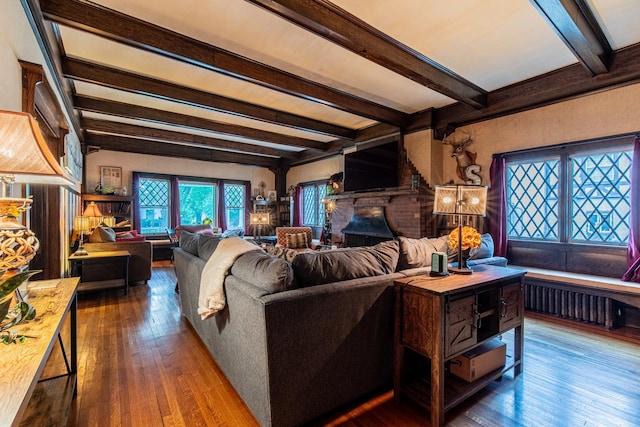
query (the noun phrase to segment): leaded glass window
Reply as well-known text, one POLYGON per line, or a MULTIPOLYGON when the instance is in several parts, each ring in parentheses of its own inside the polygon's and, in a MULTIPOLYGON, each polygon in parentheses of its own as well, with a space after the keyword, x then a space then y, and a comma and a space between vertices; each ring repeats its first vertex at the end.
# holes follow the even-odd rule
POLYGON ((168 179, 140 178, 140 187, 139 200, 140 206, 139 210, 140 214, 141 233, 145 234, 164 233, 169 226, 170 192, 170 183, 168 179))
POLYGON ((324 226, 324 205, 322 202, 326 195, 326 186, 325 181, 321 183, 316 183, 303 185, 302 192, 302 199, 303 207, 302 211, 303 215, 303 225, 308 226, 324 226))
POLYGON ((244 228, 244 223, 245 211, 244 207, 245 193, 245 185, 226 184, 224 185, 226 220, 227 229, 244 228))
POLYGON ((538 158, 528 158, 524 154, 520 160, 511 154, 507 165, 507 225, 509 238, 624 246, 628 242, 630 227, 630 183, 632 148, 629 144, 600 144, 588 144, 560 149, 548 149, 555 154, 542 158, 538 150, 538 158))
POLYGON ((526 162, 515 164, 509 164, 507 172, 508 189, 507 194, 508 212, 508 236, 533 239, 558 240, 558 201, 559 163, 557 159, 534 162, 526 162))
POLYGON ((632 150, 624 151, 576 156, 571 158, 572 177, 571 184, 571 240, 578 242, 596 242, 620 244, 626 244, 628 239, 630 215, 630 179, 632 150))

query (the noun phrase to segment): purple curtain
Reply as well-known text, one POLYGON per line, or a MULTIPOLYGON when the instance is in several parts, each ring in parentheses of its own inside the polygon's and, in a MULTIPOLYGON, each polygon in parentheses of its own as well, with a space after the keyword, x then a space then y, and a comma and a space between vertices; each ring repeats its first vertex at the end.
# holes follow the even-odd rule
POLYGON ((296 186, 295 189, 294 203, 293 220, 293 226, 296 227, 302 226, 302 186, 296 186))
POLYGON ((219 192, 217 211, 217 226, 223 231, 225 231, 227 227, 226 222, 226 207, 224 185, 224 180, 218 180, 218 194, 219 192))
POLYGON ((170 209, 169 228, 175 228, 180 225, 180 203, 179 184, 179 180, 177 176, 173 176, 170 181, 170 209))
POLYGON ((250 227, 251 229, 250 219, 250 215, 252 212, 253 208, 251 184, 250 182, 246 182, 245 185, 244 213, 245 235, 251 235, 250 227))
POLYGON ((627 253, 627 260, 629 268, 622 277, 622 280, 627 281, 640 282, 640 136, 635 139, 632 161, 630 185, 630 230, 627 253))
POLYGON ((140 202, 139 198, 140 194, 140 172, 132 172, 132 186, 133 206, 132 219, 133 217, 133 229, 140 233, 141 233, 141 225, 139 211, 140 213, 140 202))
POLYGON ((507 248, 508 240, 507 236, 506 185, 505 157, 493 157, 492 164, 490 170, 490 183, 491 187, 489 191, 487 204, 488 224, 489 231, 494 241, 494 255, 505 257, 507 253, 507 248))

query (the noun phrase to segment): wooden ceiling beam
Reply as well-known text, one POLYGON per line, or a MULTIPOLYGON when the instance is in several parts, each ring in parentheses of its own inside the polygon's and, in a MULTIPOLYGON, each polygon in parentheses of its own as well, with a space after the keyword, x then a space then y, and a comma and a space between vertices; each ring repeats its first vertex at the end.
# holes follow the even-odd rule
MULTIPOLYGON (((72 99, 76 109, 126 118, 135 119, 166 125, 174 125, 188 129, 203 130, 281 145, 295 147, 303 149, 326 150, 326 144, 317 141, 285 135, 248 127, 227 124, 199 117, 125 103, 92 97, 77 95, 72 99)), ((281 153, 291 153, 284 150, 277 150, 281 153)), ((286 154, 280 154, 286 158, 286 154)))
POLYGON ((126 137, 115 135, 94 134, 87 131, 85 138, 87 145, 105 150, 162 156, 167 157, 185 158, 211 162, 234 163, 270 168, 275 167, 281 164, 280 159, 260 156, 254 156, 246 154, 229 152, 211 149, 188 146, 126 137))
POLYGON ((472 107, 481 109, 487 105, 486 94, 484 90, 439 64, 378 30, 326 0, 309 1, 289 0, 246 0, 267 10, 373 62, 431 89, 472 107))
POLYGON ((342 139, 339 139, 329 142, 327 151, 323 153, 310 151, 301 152, 298 157, 290 161, 290 166, 297 166, 321 160, 338 155, 342 154, 343 150, 358 144, 363 144, 374 141, 379 142, 385 141, 390 142, 394 140, 398 140, 401 136, 401 129, 391 125, 380 123, 359 130, 355 141, 351 141, 342 139))
POLYGON ((609 72, 594 78, 587 73, 582 65, 576 64, 500 89, 490 92, 488 98, 490 107, 480 110, 474 110, 465 105, 459 103, 440 108, 434 111, 433 125, 436 131, 436 135, 441 136, 443 130, 481 121, 512 114, 567 100, 599 91, 608 90, 626 85, 640 82, 640 43, 615 51, 612 57, 609 72))
POLYGON ((609 71, 609 65, 612 48, 589 7, 584 0, 529 0, 536 8, 580 62, 593 75, 598 75, 609 71))
POLYGON ((107 8, 73 0, 40 0, 40 6, 45 18, 55 22, 110 39, 123 44, 157 54, 281 92, 374 120, 401 126, 408 118, 405 113, 312 81, 255 61, 166 29, 107 8))
POLYGON ((188 133, 166 130, 106 120, 87 118, 81 120, 82 127, 87 131, 101 132, 118 135, 152 139, 160 141, 171 142, 178 142, 188 144, 195 144, 212 148, 224 149, 242 152, 249 154, 279 157, 296 158, 297 154, 295 152, 272 149, 272 148, 221 139, 188 133))
MULTIPOLYGON (((194 89, 125 71, 120 70, 78 59, 67 58, 63 58, 62 65, 65 77, 135 93, 159 98, 188 105, 193 105, 212 110, 298 129, 305 131, 347 138, 353 137, 354 131, 350 129, 282 111, 260 106, 194 89)), ((322 149, 322 143, 318 143, 317 149, 322 149)))

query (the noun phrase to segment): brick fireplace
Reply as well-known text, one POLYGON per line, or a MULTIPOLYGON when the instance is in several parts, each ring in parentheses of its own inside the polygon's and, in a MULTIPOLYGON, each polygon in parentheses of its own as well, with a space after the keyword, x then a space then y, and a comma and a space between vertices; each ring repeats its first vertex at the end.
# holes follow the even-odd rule
POLYGON ((350 222, 356 210, 366 207, 378 207, 382 208, 387 223, 394 235, 414 238, 429 237, 435 236, 436 229, 433 213, 433 191, 429 189, 414 190, 404 189, 335 195, 329 197, 335 200, 335 207, 333 211, 331 220, 332 230, 332 243, 340 246, 344 244, 344 235, 342 231, 350 222))

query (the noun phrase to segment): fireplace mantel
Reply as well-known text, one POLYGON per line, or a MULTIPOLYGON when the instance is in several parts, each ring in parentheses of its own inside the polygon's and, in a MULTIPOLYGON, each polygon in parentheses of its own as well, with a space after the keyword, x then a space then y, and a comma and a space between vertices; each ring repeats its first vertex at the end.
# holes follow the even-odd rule
POLYGON ((391 197, 395 196, 420 195, 433 195, 433 189, 422 189, 398 188, 396 189, 391 189, 375 191, 361 192, 348 192, 328 195, 325 199, 334 200, 351 199, 368 198, 391 197))

